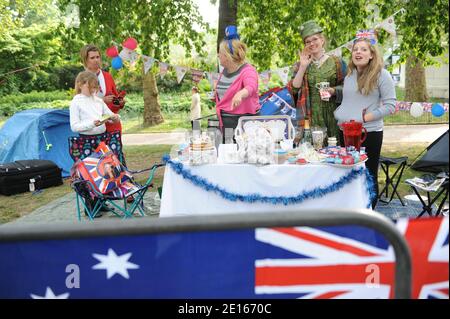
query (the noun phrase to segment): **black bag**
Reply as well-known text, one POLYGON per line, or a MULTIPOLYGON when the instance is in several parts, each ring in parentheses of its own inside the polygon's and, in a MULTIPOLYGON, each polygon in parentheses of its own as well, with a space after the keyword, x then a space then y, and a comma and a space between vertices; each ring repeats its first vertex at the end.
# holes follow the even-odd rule
POLYGON ((11 195, 31 191, 42 189, 63 184, 61 172, 63 170, 57 166, 54 162, 47 160, 20 160, 10 163, 0 164, 0 194, 5 195, 11 195))

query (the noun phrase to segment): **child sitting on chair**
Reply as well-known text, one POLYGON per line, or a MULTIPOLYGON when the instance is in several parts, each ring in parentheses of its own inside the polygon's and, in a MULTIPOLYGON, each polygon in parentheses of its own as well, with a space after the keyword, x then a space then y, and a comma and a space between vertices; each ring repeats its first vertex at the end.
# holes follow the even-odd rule
POLYGON ((98 80, 95 74, 89 71, 83 71, 78 74, 75 83, 76 94, 70 104, 70 124, 72 131, 77 132, 82 136, 83 135, 93 136, 101 134, 106 131, 106 127, 102 119, 105 115, 111 118, 107 121, 115 122, 119 122, 119 116, 113 113, 102 100, 95 95, 99 88, 98 80))

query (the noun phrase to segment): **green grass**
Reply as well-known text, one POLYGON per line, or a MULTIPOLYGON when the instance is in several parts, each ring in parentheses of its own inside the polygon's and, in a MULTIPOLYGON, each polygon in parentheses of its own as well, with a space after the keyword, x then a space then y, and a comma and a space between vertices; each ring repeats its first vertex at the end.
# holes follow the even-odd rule
MULTIPOLYGON (((142 114, 144 105, 143 95, 140 93, 131 93, 126 96, 127 102, 124 109, 120 112, 124 129, 124 133, 156 133, 169 132, 179 129, 190 129, 189 113, 191 101, 191 96, 190 92, 162 92, 159 96, 164 123, 150 127, 144 127, 142 114)), ((67 92, 59 91, 53 92, 35 92, 24 94, 12 95, 0 98, 0 128, 9 117, 1 115, 5 110, 9 109, 18 111, 33 108, 68 108, 70 103, 70 97, 67 92)), ((449 123, 449 112, 438 118, 427 112, 419 118, 412 117, 408 111, 401 111, 385 118, 385 124, 390 125, 407 124, 449 123)), ((209 115, 214 113, 214 103, 208 100, 205 93, 201 93, 202 116, 209 115)), ((404 101, 404 89, 397 87, 397 101, 404 101)), ((442 103, 447 101, 444 99, 430 98, 429 102, 437 102, 442 103)), ((207 121, 202 121, 202 127, 206 127, 207 121)))
MULTIPOLYGON (((10 196, 0 196, 0 223, 5 223, 26 215, 38 208, 45 205, 58 198, 72 192, 68 178, 62 186, 49 188, 38 194, 26 193, 10 196)), ((129 169, 136 170, 150 167, 155 163, 159 163, 163 155, 170 152, 172 145, 146 145, 144 146, 126 146, 124 150, 129 169)), ((410 164, 426 147, 429 143, 399 143, 397 144, 383 144, 382 155, 390 157, 395 157, 408 156, 410 164)), ((401 197, 412 193, 411 189, 404 181, 409 178, 422 175, 424 173, 413 171, 407 167, 404 172, 398 190, 401 197)), ((158 169, 153 180, 155 187, 162 185, 164 169, 158 169)), ((136 174, 137 181, 143 183, 147 179, 148 173, 136 174)), ((384 175, 380 169, 379 178, 379 184, 380 190, 384 185, 384 175)), ((390 170, 391 176, 397 167, 391 166, 390 170)))
MULTIPOLYGON (((0 195, 0 224, 9 222, 15 219, 19 218, 28 214, 40 207, 45 205, 73 191, 70 187, 70 183, 69 179, 65 179, 64 184, 60 186, 45 189, 40 193, 34 195, 30 192, 9 196, 4 196, 0 195)), ((124 150, 129 170, 136 170, 150 167, 155 163, 159 163, 163 155, 170 152, 171 145, 154 145, 150 146, 125 146, 124 150)), ((153 182, 155 187, 156 192, 156 187, 162 185, 163 175, 164 169, 160 168, 156 172, 153 182)), ((145 182, 148 177, 148 171, 137 175, 136 176, 137 181, 141 183, 145 182)))

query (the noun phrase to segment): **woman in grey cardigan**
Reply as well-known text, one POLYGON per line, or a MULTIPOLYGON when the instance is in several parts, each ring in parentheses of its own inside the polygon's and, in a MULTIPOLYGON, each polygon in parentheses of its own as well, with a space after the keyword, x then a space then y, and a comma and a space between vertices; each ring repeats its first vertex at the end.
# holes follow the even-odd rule
MULTIPOLYGON (((383 61, 377 47, 372 44, 370 39, 364 38, 360 38, 354 41, 352 52, 352 58, 349 64, 347 76, 345 77, 342 92, 342 104, 335 110, 334 115, 339 124, 351 120, 362 122, 368 133, 366 138, 362 145, 366 148, 368 159, 366 166, 373 177, 376 187, 377 195, 378 193, 378 183, 377 181, 379 160, 383 138, 383 118, 386 116, 395 112, 395 108, 396 96, 394 83, 388 71, 383 68, 383 61)), ((372 208, 376 207, 376 198, 372 203, 372 208)), ((343 134, 341 130, 341 141, 343 141, 343 134)))

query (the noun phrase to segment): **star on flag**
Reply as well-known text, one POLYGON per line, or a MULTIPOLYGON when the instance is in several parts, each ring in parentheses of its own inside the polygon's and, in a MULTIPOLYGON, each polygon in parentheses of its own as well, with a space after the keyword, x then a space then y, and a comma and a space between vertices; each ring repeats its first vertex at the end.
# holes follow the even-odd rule
POLYGON ((115 253, 113 249, 109 248, 107 255, 93 254, 93 257, 101 262, 92 267, 92 269, 98 270, 102 269, 106 270, 107 274, 107 279, 109 279, 116 274, 118 274, 127 279, 129 279, 128 269, 139 269, 139 265, 137 265, 128 261, 132 254, 133 253, 127 253, 119 256, 115 253))
POLYGON ((64 293, 60 295, 55 295, 55 294, 50 287, 46 287, 46 291, 44 296, 39 296, 34 294, 30 294, 31 298, 34 299, 68 299, 69 295, 69 293, 64 293))

